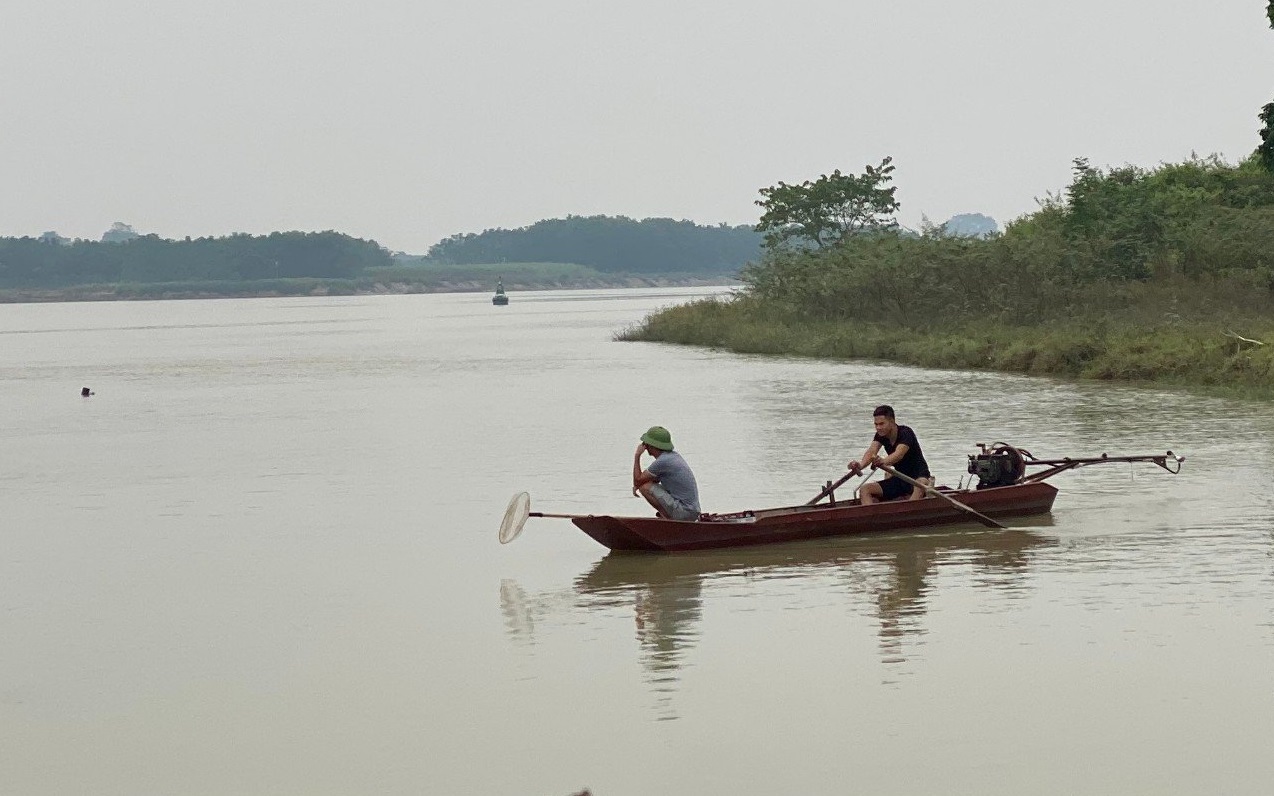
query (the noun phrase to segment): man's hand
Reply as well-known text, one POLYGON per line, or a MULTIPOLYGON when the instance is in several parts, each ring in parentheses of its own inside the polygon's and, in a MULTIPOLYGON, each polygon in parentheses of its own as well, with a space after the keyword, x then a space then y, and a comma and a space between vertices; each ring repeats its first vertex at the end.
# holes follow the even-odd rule
POLYGON ((851 474, 856 475, 860 475, 862 471, 862 466, 860 462, 855 460, 848 463, 847 467, 851 474))

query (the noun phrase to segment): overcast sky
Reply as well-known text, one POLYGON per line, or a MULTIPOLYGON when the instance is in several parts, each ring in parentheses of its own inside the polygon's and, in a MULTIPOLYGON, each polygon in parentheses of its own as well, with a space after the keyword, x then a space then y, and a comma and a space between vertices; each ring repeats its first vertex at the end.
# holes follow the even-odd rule
POLYGON ((167 238, 330 228, 416 254, 450 234, 520 226, 567 214, 686 218, 701 223, 755 224, 759 187, 861 168, 893 155, 903 224, 980 211, 1002 223, 1036 208, 1035 199, 1067 185, 1072 158, 1086 155, 1094 165, 1154 165, 1212 152, 1237 161, 1256 148, 1259 107, 1274 99, 1274 40, 1262 0, 820 0, 568 0, 156 1, 6 0, 0 30, 0 235, 37 235, 47 230, 95 240, 115 220, 167 238))

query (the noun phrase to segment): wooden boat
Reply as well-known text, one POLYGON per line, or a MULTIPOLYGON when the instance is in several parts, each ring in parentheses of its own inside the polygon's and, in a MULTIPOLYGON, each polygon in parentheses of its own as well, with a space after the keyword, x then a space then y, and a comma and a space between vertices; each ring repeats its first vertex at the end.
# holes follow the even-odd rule
POLYGON ((977 485, 959 489, 940 487, 929 489, 930 497, 918 500, 904 499, 863 505, 857 498, 837 503, 834 490, 851 476, 829 484, 808 504, 721 514, 701 514, 698 519, 681 521, 657 517, 548 514, 529 511, 529 496, 522 492, 511 501, 499 536, 503 543, 516 538, 527 516, 566 518, 600 544, 614 551, 676 552, 779 543, 818 538, 937 527, 969 522, 973 517, 991 526, 1004 527, 994 520, 1049 513, 1059 489, 1042 481, 1065 470, 1096 464, 1116 462, 1150 462, 1176 474, 1185 458, 1172 453, 1135 456, 1045 459, 1036 458, 1028 451, 999 442, 969 456, 968 473, 977 476, 977 485), (1031 473, 1029 467, 1046 468, 1031 473))
MULTIPOLYGON (((724 514, 706 514, 691 522, 649 517, 624 517, 593 515, 572 518, 572 522, 594 540, 612 550, 659 552, 673 552, 786 542, 823 537, 942 526, 971 521, 968 513, 943 500, 931 498, 919 500, 898 500, 862 505, 858 499, 832 504, 803 505, 724 514)), ((1050 484, 1034 482, 977 490, 942 490, 985 516, 999 518, 1048 513, 1059 490, 1050 484)))

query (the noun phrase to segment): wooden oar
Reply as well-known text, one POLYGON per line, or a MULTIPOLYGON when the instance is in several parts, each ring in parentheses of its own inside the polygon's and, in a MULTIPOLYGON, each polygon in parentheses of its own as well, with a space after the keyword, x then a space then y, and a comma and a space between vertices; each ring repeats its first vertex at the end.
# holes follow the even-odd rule
POLYGON ((805 504, 807 506, 816 504, 825 497, 831 494, 837 488, 842 485, 851 478, 863 474, 852 470, 835 482, 828 485, 816 496, 805 504))
POLYGON ((899 472, 889 465, 877 464, 876 468, 882 470, 888 474, 914 486, 920 487, 928 493, 946 500, 953 505, 975 517, 983 524, 989 527, 1005 529, 1005 526, 962 503, 935 488, 899 472))

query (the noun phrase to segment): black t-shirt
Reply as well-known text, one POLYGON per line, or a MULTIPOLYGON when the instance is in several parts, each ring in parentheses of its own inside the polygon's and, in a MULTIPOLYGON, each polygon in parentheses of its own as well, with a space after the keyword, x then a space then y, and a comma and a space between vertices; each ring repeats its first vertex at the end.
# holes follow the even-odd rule
POLYGON ((879 434, 875 435, 874 440, 882 445, 887 455, 893 454, 898 444, 906 444, 908 448, 907 453, 894 467, 897 471, 914 479, 931 476, 928 466, 915 433, 910 427, 900 424, 897 428, 896 442, 891 443, 887 437, 879 434))

